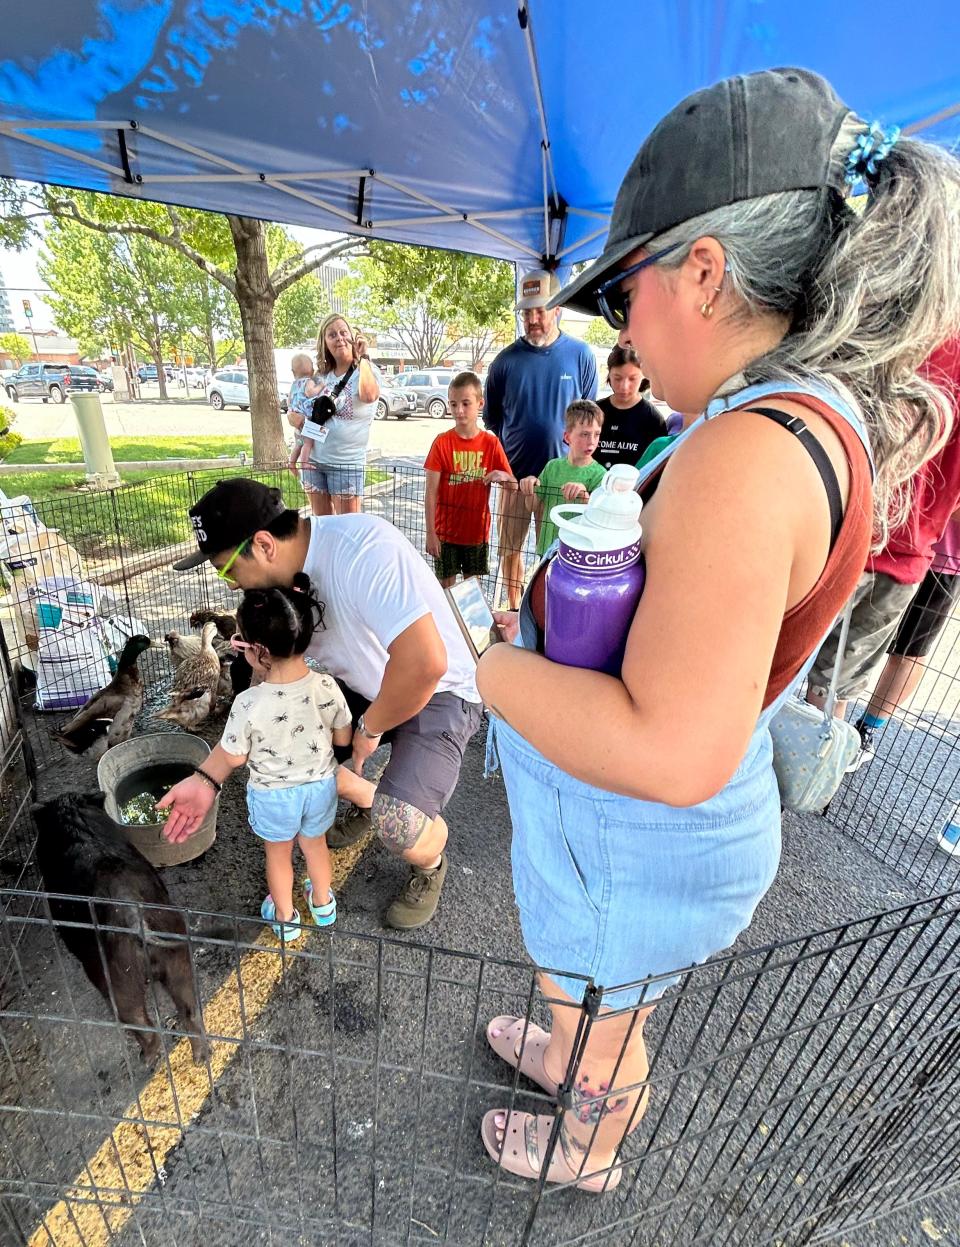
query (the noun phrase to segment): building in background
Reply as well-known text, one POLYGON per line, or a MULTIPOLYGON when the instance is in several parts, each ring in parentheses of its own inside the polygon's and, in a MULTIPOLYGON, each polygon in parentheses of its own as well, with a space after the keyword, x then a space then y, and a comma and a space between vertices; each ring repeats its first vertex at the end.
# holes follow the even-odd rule
POLYGON ((348 276, 348 269, 345 264, 334 261, 327 261, 317 269, 317 276, 329 302, 331 311, 343 315, 345 311, 345 303, 335 294, 335 287, 340 280, 348 276))
MULTIPOLYGON (((78 364, 82 363, 78 341, 55 330, 37 330, 32 332, 28 329, 19 331, 35 348, 22 362, 39 361, 60 364, 78 364)), ((15 362, 8 359, 4 366, 9 368, 15 366, 15 362)))
POLYGON ((9 297, 2 274, 0 274, 0 333, 15 332, 15 327, 9 297))

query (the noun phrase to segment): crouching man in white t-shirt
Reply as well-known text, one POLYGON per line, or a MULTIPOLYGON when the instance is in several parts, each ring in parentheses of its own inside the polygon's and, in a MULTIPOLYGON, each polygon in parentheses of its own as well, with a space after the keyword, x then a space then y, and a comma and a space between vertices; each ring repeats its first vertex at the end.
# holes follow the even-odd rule
MULTIPOLYGON (((397 929, 419 928, 434 917, 446 872, 447 825, 441 815, 456 786, 466 744, 481 723, 482 709, 475 682, 475 664, 439 584, 407 539, 385 520, 361 514, 304 518, 285 507, 280 491, 253 480, 238 478, 220 481, 189 510, 199 549, 173 566, 182 571, 208 560, 233 589, 247 589, 291 585, 295 572, 306 571, 324 607, 323 628, 317 629, 307 653, 340 682, 354 717, 353 762, 357 773, 380 743, 391 743, 391 756, 369 811, 356 810, 327 836, 330 847, 344 847, 372 828, 389 850, 403 857, 412 867, 411 879, 386 912, 386 924, 397 929)), ((198 774, 177 785, 177 813, 171 816, 167 834, 195 830, 211 805, 216 790, 198 774)), ((228 776, 212 775, 218 783, 228 776)))

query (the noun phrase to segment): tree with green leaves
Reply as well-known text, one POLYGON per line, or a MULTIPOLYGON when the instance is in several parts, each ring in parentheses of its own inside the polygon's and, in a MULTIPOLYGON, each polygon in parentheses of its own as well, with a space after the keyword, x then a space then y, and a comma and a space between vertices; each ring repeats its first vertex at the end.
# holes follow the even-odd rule
POLYGON ((345 299, 354 328, 388 333, 396 337, 417 367, 431 367, 447 357, 461 342, 470 341, 475 355, 480 359, 504 327, 515 298, 513 268, 505 262, 463 253, 379 241, 369 243, 369 255, 351 261, 349 275, 338 284, 338 293, 345 299))
POLYGON ((69 220, 99 235, 152 241, 188 261, 237 299, 250 382, 251 418, 254 462, 261 465, 286 459, 274 360, 274 309, 280 297, 328 260, 364 249, 366 240, 343 236, 326 243, 300 249, 271 266, 268 242, 269 226, 254 217, 215 214, 167 205, 57 187, 38 187, 3 178, 0 182, 0 245, 23 247, 36 235, 37 222, 43 219, 69 220))
POLYGON ((46 299, 59 325, 77 339, 84 355, 100 356, 105 348, 129 341, 156 364, 162 399, 167 397, 163 357, 181 339, 194 314, 189 294, 196 270, 186 259, 146 238, 96 233, 66 217, 47 221, 39 272, 52 291, 46 299))
POLYGON ((222 286, 184 260, 188 272, 183 293, 189 308, 181 344, 194 358, 214 370, 243 354, 243 338, 238 306, 234 297, 222 286))
POLYGON ((618 332, 607 324, 603 317, 596 317, 588 323, 582 339, 589 345, 599 348, 611 349, 618 343, 618 332))
POLYGON ((31 345, 28 339, 22 335, 12 332, 0 334, 0 355, 10 357, 19 368, 24 361, 30 358, 32 351, 31 345))
MULTIPOLYGON (((295 347, 310 339, 315 339, 320 322, 329 310, 329 301, 316 273, 311 273, 290 286, 277 298, 273 311, 274 345, 279 348, 295 347)), ((272 269, 300 254, 303 248, 279 226, 270 224, 267 228, 267 243, 268 261, 272 269)))

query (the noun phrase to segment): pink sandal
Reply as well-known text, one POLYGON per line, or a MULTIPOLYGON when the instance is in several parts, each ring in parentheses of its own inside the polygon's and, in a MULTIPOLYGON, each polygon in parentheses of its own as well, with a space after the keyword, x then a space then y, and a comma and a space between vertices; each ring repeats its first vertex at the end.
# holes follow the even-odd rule
POLYGON ((550 1039, 549 1033, 533 1023, 510 1015, 500 1015, 490 1022, 486 1031, 487 1041, 493 1051, 512 1068, 519 1068, 521 1073, 554 1097, 558 1095, 558 1084, 549 1078, 544 1069, 544 1053, 550 1039), (518 1059, 517 1048, 523 1038, 523 1046, 518 1059), (500 1030, 500 1035, 493 1036, 493 1030, 500 1030))
MULTIPOLYGON (((554 1117, 515 1112, 497 1109, 488 1111, 481 1121, 481 1139, 491 1159, 507 1172, 524 1178, 536 1180, 541 1175, 542 1161, 554 1122, 554 1117), (503 1112, 506 1116, 502 1144, 497 1138, 496 1117, 503 1112)), ((547 1183, 575 1184, 577 1188, 592 1193, 601 1193, 613 1190, 621 1181, 622 1169, 606 1170, 579 1178, 567 1161, 561 1145, 558 1140, 545 1176, 547 1183)))

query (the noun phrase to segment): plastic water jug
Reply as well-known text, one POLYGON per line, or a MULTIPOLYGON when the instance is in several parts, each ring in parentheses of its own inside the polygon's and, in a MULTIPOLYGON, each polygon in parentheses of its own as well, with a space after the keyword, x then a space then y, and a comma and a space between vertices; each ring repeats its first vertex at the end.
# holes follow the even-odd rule
POLYGON ((643 587, 645 575, 641 549, 642 530, 639 521, 642 500, 634 489, 641 476, 632 466, 620 464, 612 466, 586 504, 561 504, 552 508, 550 517, 559 529, 559 552, 547 568, 545 592, 545 651, 548 658, 562 664, 620 675, 627 637, 643 587))

